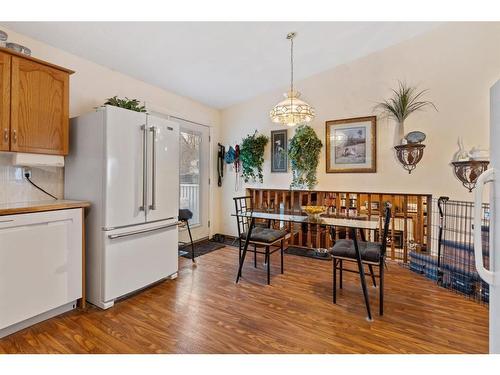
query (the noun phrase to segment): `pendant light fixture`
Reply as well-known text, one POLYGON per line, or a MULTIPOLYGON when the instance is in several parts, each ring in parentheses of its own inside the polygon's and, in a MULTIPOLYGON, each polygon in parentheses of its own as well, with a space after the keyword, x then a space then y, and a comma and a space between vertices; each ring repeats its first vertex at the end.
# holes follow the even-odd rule
POLYGON ((315 116, 314 108, 304 101, 300 99, 300 92, 294 90, 293 73, 294 62, 293 57, 294 37, 295 39, 296 33, 292 32, 287 35, 287 39, 290 40, 291 46, 290 60, 291 66, 291 78, 290 91, 284 95, 286 99, 278 103, 270 112, 270 117, 273 122, 278 123, 292 127, 292 126, 304 124, 311 122, 315 116))

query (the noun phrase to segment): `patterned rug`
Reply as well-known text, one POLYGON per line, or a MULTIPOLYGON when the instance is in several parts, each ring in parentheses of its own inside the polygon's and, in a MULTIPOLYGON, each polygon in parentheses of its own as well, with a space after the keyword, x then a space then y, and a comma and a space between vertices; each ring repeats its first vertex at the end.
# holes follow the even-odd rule
MULTIPOLYGON (((194 244, 195 252, 195 258, 209 253, 222 248, 226 246, 222 243, 220 243, 208 240, 204 240, 194 244)), ((189 259, 191 259, 191 244, 186 244, 188 245, 182 244, 184 245, 179 245, 179 256, 189 259)))

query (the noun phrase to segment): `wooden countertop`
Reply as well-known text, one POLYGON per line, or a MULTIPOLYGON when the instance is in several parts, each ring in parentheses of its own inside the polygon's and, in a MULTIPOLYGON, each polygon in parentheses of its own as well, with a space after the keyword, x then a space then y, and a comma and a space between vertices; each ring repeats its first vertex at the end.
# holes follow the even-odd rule
POLYGON ((86 201, 70 200, 45 200, 43 201, 20 202, 12 203, 8 203, 0 204, 0 216, 5 215, 29 213, 67 209, 78 208, 85 208, 90 206, 90 202, 86 201))

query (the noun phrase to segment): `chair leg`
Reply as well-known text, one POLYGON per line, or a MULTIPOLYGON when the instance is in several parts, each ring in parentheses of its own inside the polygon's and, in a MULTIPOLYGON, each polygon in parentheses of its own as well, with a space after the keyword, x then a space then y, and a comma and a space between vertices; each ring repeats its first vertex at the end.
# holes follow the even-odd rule
POLYGON ((280 246, 281 262, 281 274, 285 273, 284 272, 284 243, 283 245, 284 240, 281 240, 280 246))
POLYGON ((336 284, 337 278, 336 274, 337 268, 337 260, 335 259, 333 259, 333 296, 333 303, 336 304, 336 284))
POLYGON ((339 283, 339 289, 342 289, 343 287, 343 260, 339 260, 339 274, 340 278, 339 283))
POLYGON ((257 250, 257 245, 254 244, 254 268, 257 268, 257 253, 256 248, 257 250))
POLYGON ((251 217, 250 223, 244 244, 242 253, 240 261, 238 267, 238 271, 236 281, 236 283, 238 283, 240 278, 241 278, 243 265, 245 260, 246 255, 248 248, 248 246, 255 223, 255 218, 251 217))
POLYGON ((382 316, 383 314, 384 293, 384 265, 385 261, 381 261, 379 268, 380 268, 379 272, 380 276, 379 289, 379 315, 382 316))
POLYGON ((195 262, 195 250, 194 245, 190 228, 189 221, 185 220, 190 240, 191 246, 191 256, 192 262, 195 262))
POLYGON ((376 285, 376 281, 372 265, 370 263, 368 266, 371 276, 374 288, 375 287, 378 285, 376 285))
POLYGON ((268 246, 266 246, 266 250, 267 266, 267 284, 270 285, 270 266, 271 268, 270 261, 270 253, 269 255, 270 247, 268 246))
POLYGON ((366 284, 366 281, 364 272, 364 268, 362 262, 361 255, 360 253, 355 229, 353 229, 352 232, 353 241, 355 250, 358 267, 359 277, 360 275, 360 281, 363 292, 365 304, 367 312, 367 317, 370 322, 372 319, 371 310, 369 300, 369 296, 366 284))

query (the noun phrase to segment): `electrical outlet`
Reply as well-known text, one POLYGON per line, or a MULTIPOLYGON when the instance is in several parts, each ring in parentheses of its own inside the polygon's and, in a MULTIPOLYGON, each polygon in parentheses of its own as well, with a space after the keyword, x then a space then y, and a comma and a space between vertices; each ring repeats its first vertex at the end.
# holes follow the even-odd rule
POLYGON ((24 177, 30 178, 32 177, 32 173, 31 168, 25 167, 22 168, 23 176, 24 177))

